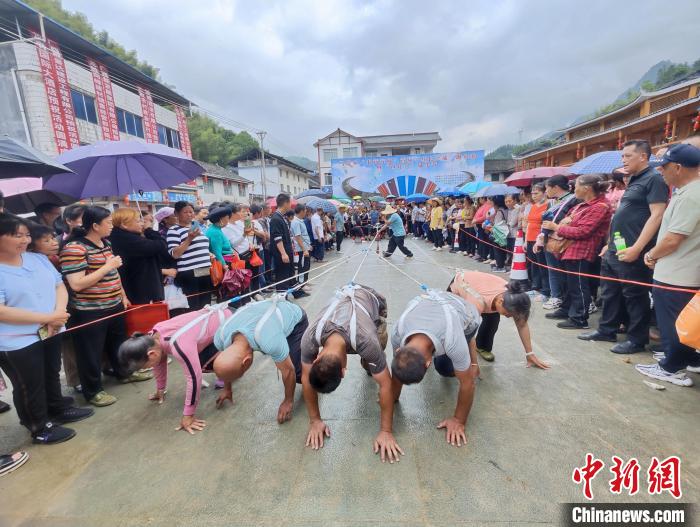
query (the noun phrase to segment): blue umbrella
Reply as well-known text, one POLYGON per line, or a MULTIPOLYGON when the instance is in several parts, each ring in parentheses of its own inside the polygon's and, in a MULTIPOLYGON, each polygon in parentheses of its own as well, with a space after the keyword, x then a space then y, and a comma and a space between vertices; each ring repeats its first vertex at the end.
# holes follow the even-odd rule
POLYGON ((476 197, 485 197, 504 196, 507 194, 512 193, 513 187, 500 183, 498 184, 493 184, 487 187, 483 188, 476 193, 476 197))
POLYGON ((312 196, 313 197, 317 197, 326 199, 331 197, 331 194, 320 189, 309 189, 304 191, 303 191, 295 196, 296 199, 312 196))
POLYGON ((324 212, 329 213, 333 213, 337 212, 337 208, 334 204, 329 201, 321 198, 310 196, 299 198, 298 202, 307 206, 313 209, 322 208, 324 212))
POLYGON ((69 150, 60 155, 55 159, 75 172, 72 176, 50 176, 45 179, 44 189, 64 193, 80 199, 101 196, 120 196, 139 191, 157 191, 194 180, 205 171, 202 167, 179 150, 162 145, 132 140, 126 141, 103 141, 69 150))
MULTIPOLYGON (((590 155, 582 159, 569 167, 570 173, 578 175, 598 173, 611 173, 614 169, 622 166, 622 151, 602 151, 590 155)), ((651 161, 657 161, 656 157, 652 155, 651 161)))
POLYGON ((459 189, 455 187, 448 187, 443 189, 436 193, 436 195, 444 197, 462 197, 468 195, 464 191, 459 189))
POLYGON ((411 194, 406 198, 405 202, 409 203, 413 202, 420 203, 427 201, 430 197, 424 194, 420 193, 413 193, 415 194, 411 194))
POLYGON ((492 183, 486 181, 480 180, 482 181, 473 181, 461 187, 461 191, 471 195, 477 192, 482 189, 492 185, 492 183))

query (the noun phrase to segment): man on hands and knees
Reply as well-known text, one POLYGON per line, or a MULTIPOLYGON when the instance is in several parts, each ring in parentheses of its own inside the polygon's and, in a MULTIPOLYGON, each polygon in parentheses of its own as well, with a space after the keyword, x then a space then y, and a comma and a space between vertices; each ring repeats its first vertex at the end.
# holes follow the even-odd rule
POLYGON ((270 299, 258 302, 253 302, 238 310, 217 330, 214 340, 215 347, 221 351, 214 360, 213 368, 218 378, 224 381, 224 388, 218 402, 219 406, 227 399, 232 402, 232 382, 242 377, 252 365, 255 350, 271 357, 281 374, 284 386, 284 398, 278 409, 277 421, 281 424, 291 419, 296 384, 301 382, 301 349, 302 337, 308 326, 307 316, 300 307, 276 295, 270 299))
POLYGON ((398 402, 403 386, 420 382, 432 362, 437 372, 444 377, 456 377, 459 382, 459 389, 456 408, 453 416, 442 421, 437 425, 439 429, 445 429, 447 443, 458 447, 467 442, 465 428, 475 394, 475 380, 479 374, 475 338, 480 321, 480 315, 476 307, 453 293, 429 290, 411 301, 394 327, 391 337, 391 343, 394 354, 392 365, 392 385, 394 401, 398 402))
POLYGON ((302 386, 310 422, 306 445, 316 449, 323 447, 324 437, 330 437, 330 429, 321 418, 318 403, 318 393, 330 393, 338 387, 346 371, 348 353, 360 355, 362 366, 379 385, 380 421, 380 431, 374 442, 374 451, 380 455, 382 461, 396 462, 403 453, 392 433, 393 401, 391 379, 384 352, 387 340, 386 321, 387 306, 385 297, 368 287, 357 284, 350 284, 337 291, 330 303, 322 309, 315 321, 309 326, 302 340, 302 386))

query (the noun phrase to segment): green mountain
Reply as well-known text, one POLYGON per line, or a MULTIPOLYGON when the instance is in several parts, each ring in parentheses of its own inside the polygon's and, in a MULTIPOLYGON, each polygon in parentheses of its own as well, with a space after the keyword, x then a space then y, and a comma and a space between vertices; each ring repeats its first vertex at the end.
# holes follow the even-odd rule
MULTIPOLYGON (((666 87, 690 77, 700 74, 700 58, 693 63, 674 63, 669 60, 661 61, 653 66, 643 75, 638 79, 636 83, 622 93, 611 103, 600 108, 593 112, 576 119, 567 126, 571 126, 599 116, 604 115, 624 106, 635 100, 640 95, 641 90, 648 91, 657 90, 666 87)), ((519 145, 502 145, 486 155, 485 159, 509 159, 514 155, 518 155, 528 151, 553 146, 561 140, 562 134, 555 132, 550 132, 529 142, 519 145)))
POLYGON ((286 159, 309 170, 315 171, 318 170, 317 162, 303 156, 287 156, 286 159))

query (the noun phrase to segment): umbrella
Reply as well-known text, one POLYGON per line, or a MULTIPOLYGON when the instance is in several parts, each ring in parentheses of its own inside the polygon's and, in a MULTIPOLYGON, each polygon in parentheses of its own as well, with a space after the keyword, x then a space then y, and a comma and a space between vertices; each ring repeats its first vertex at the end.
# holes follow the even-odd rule
POLYGON ((362 197, 358 195, 355 196, 354 195, 352 199, 358 201, 362 199, 362 197))
MULTIPOLYGON (((476 193, 476 197, 485 197, 504 196, 507 194, 512 193, 514 187, 500 183, 491 185, 480 190, 476 193)), ((517 193, 521 192, 517 189, 515 189, 517 193)))
MULTIPOLYGON (((613 170, 622 166, 622 151, 602 151, 590 155, 573 164, 568 168, 571 174, 581 175, 585 174, 602 173, 612 173, 613 170)), ((653 155, 649 161, 657 161, 658 159, 653 155)))
POLYGON ((313 209, 322 208, 324 212, 331 213, 337 212, 337 207, 332 203, 328 200, 310 196, 299 199, 299 203, 301 203, 313 209))
POLYGON ((52 203, 58 206, 64 206, 78 201, 73 197, 65 194, 42 189, 42 180, 38 178, 26 177, 28 178, 19 178, 0 180, 0 191, 4 194, 5 206, 9 211, 15 214, 23 214, 33 212, 37 206, 42 203, 52 203))
POLYGON ((506 183, 512 186, 524 187, 530 185, 537 180, 544 180, 556 175, 569 175, 570 171, 568 167, 538 167, 536 168, 520 171, 514 173, 505 180, 506 183))
POLYGON ((493 183, 481 180, 479 181, 473 181, 461 187, 461 191, 467 194, 474 194, 480 190, 489 186, 493 183))
POLYGON ((406 198, 406 202, 412 202, 421 203, 426 201, 431 198, 430 197, 424 194, 420 193, 413 193, 415 194, 411 194, 406 198))
POLYGON ((385 196, 386 201, 387 200, 392 199, 396 199, 397 196, 396 196, 392 194, 389 194, 385 196))
POLYGON ((384 198, 381 196, 373 196, 368 199, 372 202, 374 202, 378 203, 384 201, 384 198))
POLYGON ((297 199, 305 197, 312 196, 323 198, 329 198, 331 193, 326 192, 321 189, 309 189, 304 191, 303 191, 295 196, 297 199))
POLYGON ((28 145, 4 135, 0 140, 0 179, 5 179, 35 177, 41 177, 72 172, 69 168, 59 163, 42 152, 28 145))
POLYGON ((469 194, 455 187, 448 187, 436 193, 436 195, 446 197, 463 197, 469 194))
POLYGON ((337 207, 344 206, 346 205, 340 201, 336 199, 329 199, 326 201, 328 201, 337 207))
POLYGON ((158 144, 129 140, 127 141, 103 141, 69 150, 58 156, 57 159, 75 172, 75 176, 67 177, 51 176, 46 178, 44 188, 82 198, 125 195, 137 191, 156 191, 194 180, 205 170, 197 163, 186 156, 182 151, 158 144))

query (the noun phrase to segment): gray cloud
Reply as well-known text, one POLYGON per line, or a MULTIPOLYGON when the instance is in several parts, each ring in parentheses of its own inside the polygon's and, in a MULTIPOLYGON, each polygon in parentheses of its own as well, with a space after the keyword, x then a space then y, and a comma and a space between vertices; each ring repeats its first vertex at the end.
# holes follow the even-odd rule
POLYGON ((700 35, 697 30, 700 8, 698 0, 675 0, 666 6, 650 0, 569 2, 549 0, 453 1, 383 0, 364 2, 350 0, 250 1, 218 0, 124 0, 114 3, 85 0, 63 0, 66 8, 84 12, 97 29, 102 29, 160 69, 162 78, 202 107, 269 131, 272 149, 285 154, 315 155, 311 143, 338 127, 360 134, 438 130, 443 137, 440 150, 493 148, 503 143, 516 142, 521 128, 525 140, 564 126, 575 118, 608 103, 633 83, 652 65, 661 60, 692 61, 700 56, 700 35))

